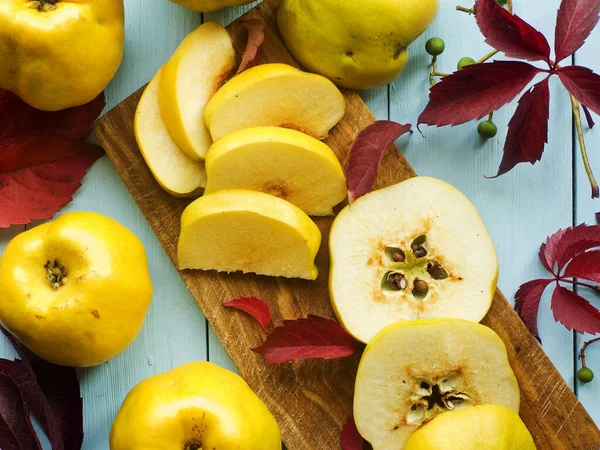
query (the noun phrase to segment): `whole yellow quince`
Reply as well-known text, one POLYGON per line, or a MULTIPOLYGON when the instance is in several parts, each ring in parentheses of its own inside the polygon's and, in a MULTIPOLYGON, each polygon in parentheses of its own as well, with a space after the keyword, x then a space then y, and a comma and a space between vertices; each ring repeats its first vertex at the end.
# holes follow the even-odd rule
POLYGON ((132 343, 141 330, 152 296, 152 288, 145 251, 141 241, 128 229, 106 216, 89 212, 73 212, 20 234, 10 241, 0 259, 0 321, 4 327, 41 358, 58 365, 82 367, 97 365, 114 357, 132 343))
POLYGON ((273 416, 261 400, 238 375, 208 362, 192 362, 167 372, 153 376, 139 383, 127 396, 113 423, 110 436, 110 450, 120 450, 281 450, 281 440, 279 428, 273 416))
POLYGON ((226 7, 233 6, 238 6, 245 5, 250 3, 255 0, 171 0, 171 1, 184 7, 198 12, 210 12, 218 10, 226 7))
POLYGON ((0 88, 14 92, 23 100, 37 109, 55 111, 88 103, 100 94, 115 74, 122 60, 124 40, 124 15, 123 0, 1 0, 0 8, 0 88))
POLYGON ((438 0, 333 0, 283 0, 278 11, 278 26, 284 42, 295 58, 307 69, 325 76, 341 87, 356 89, 374 88, 390 83, 402 70, 408 62, 407 46, 423 33, 436 16, 438 8, 438 0))

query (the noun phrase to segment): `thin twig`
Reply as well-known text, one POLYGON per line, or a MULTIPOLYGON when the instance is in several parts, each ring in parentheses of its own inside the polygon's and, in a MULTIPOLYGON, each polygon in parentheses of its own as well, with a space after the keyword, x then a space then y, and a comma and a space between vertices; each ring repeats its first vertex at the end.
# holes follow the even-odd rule
POLYGON ((584 140, 581 119, 580 108, 580 104, 571 93, 570 96, 576 127, 579 143, 581 153, 586 173, 590 182, 592 193, 592 198, 596 198, 600 197, 600 189, 594 176, 590 165, 584 140))
POLYGON ((457 12, 458 11, 464 12, 470 14, 475 14, 475 12, 474 7, 470 8, 468 8, 458 5, 456 8, 457 12))
POLYGON ((508 0, 508 3, 507 8, 508 10, 512 15, 513 11, 513 0, 508 0))
POLYGON ((483 63, 488 60, 494 56, 498 53, 499 53, 499 50, 494 49, 494 50, 490 52, 483 57, 478 60, 477 61, 478 65, 480 63, 483 63))
POLYGON ((586 368, 585 357, 585 352, 588 346, 593 343, 599 341, 600 341, 600 337, 598 337, 584 343, 583 347, 581 349, 580 354, 579 356, 582 362, 582 368, 586 368))
POLYGON ((450 74, 437 71, 437 56, 433 56, 432 61, 432 71, 429 75, 429 79, 431 86, 435 86, 435 82, 434 77, 444 77, 450 75, 450 74))

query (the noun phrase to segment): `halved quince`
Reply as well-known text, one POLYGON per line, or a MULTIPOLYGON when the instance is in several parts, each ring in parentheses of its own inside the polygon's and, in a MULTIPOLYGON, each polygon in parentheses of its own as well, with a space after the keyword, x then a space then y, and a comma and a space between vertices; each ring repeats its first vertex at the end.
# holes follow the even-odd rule
POLYGON ((319 75, 307 73, 285 64, 263 64, 245 71, 229 80, 211 99, 206 107, 204 119, 214 141, 232 132, 245 128, 260 126, 276 126, 298 130, 319 139, 326 137, 329 131, 341 120, 345 112, 345 100, 338 88, 328 79, 319 75))
POLYGON ((227 135, 213 144, 207 155, 206 164, 208 179, 206 194, 219 190, 239 188, 262 191, 282 198, 297 206, 309 215, 333 215, 333 206, 341 202, 347 195, 344 172, 337 158, 329 146, 318 140, 298 131, 276 127, 256 127, 239 130, 227 135))
POLYGON ((135 136, 141 152, 147 164, 158 183, 168 192, 176 196, 192 196, 198 193, 206 186, 206 174, 203 161, 195 162, 179 149, 171 137, 161 116, 158 97, 158 88, 163 70, 160 69, 145 89, 137 108, 135 116, 135 136))
POLYGON ((315 280, 318 274, 314 261, 321 242, 321 234, 319 229, 303 211, 283 199, 261 192, 240 189, 218 191, 195 200, 184 210, 181 221, 181 231, 178 247, 178 260, 180 269, 191 269, 214 270, 229 272, 240 271, 266 275, 315 280))
POLYGON ((367 342, 383 327, 400 320, 439 318, 461 318, 478 322, 484 317, 491 305, 496 288, 498 264, 494 245, 476 209, 464 195, 448 183, 429 177, 415 177, 398 184, 370 193, 358 199, 339 214, 332 226, 329 245, 331 254, 330 293, 334 309, 344 327, 359 340, 367 342))
POLYGON ((467 449, 496 450, 535 450, 536 446, 530 433, 518 414, 512 410, 500 405, 482 405, 450 412, 438 416, 412 434, 403 450, 463 450, 467 449))
POLYGON ((193 160, 203 160, 212 142, 203 120, 204 110, 209 100, 220 87, 225 79, 234 70, 236 63, 235 53, 229 32, 219 24, 207 22, 186 37, 165 65, 159 87, 159 100, 163 119, 175 143, 193 160))
POLYGON ((377 450, 402 449, 413 432, 437 416, 446 412, 483 404, 498 404, 518 412, 520 399, 519 386, 509 363, 505 346, 500 338, 493 330, 478 323, 457 319, 431 319, 433 320, 402 321, 387 327, 375 336, 365 349, 357 373, 354 401, 354 414, 357 427, 362 436, 377 450))

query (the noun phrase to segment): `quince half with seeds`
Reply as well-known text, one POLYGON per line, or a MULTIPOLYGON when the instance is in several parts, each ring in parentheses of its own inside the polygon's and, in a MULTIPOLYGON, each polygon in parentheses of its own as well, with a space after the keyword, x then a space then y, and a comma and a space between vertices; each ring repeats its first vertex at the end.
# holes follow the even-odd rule
POLYGON ((322 76, 304 72, 285 64, 263 64, 247 70, 229 80, 210 100, 204 112, 204 119, 214 141, 232 132, 245 128, 260 126, 277 126, 294 129, 319 139, 325 138, 330 130, 341 120, 345 113, 345 99, 337 87, 329 80, 322 76))
MULTIPOLYGON (((514 411, 519 411, 520 397, 519 386, 509 363, 505 345, 498 335, 491 329, 480 324, 458 319, 435 319, 431 320, 402 321, 385 328, 373 338, 364 351, 357 373, 354 402, 354 415, 358 432, 377 450, 404 449, 411 435, 420 427, 450 411, 455 411, 486 404, 502 405, 514 411)), ((462 450, 490 447, 468 446, 458 447, 462 450)), ((458 432, 468 433, 466 429, 457 423, 458 432)), ((428 447, 410 447, 422 450, 428 447)))
POLYGON ((206 194, 225 189, 246 189, 262 191, 285 199, 310 215, 333 215, 333 207, 345 199, 347 193, 344 172, 336 156, 329 146, 318 140, 295 130, 276 127, 256 127, 244 129, 231 133, 213 144, 207 155, 206 164, 208 179, 206 194))
POLYGON ((301 210, 285 200, 262 192, 238 189, 239 190, 225 190, 206 195, 192 202, 183 212, 181 222, 181 230, 178 247, 178 261, 180 269, 191 269, 214 270, 229 272, 240 271, 247 273, 314 280, 319 274, 314 262, 321 240, 321 233, 315 223, 301 210))
POLYGON ((383 327, 400 320, 443 318, 460 318, 478 322, 485 316, 491 305, 495 292, 498 273, 498 263, 494 244, 474 206, 462 193, 448 183, 429 177, 415 177, 398 184, 372 192, 358 199, 340 213, 332 226, 329 245, 331 254, 330 293, 334 309, 343 326, 360 341, 367 342, 383 327))

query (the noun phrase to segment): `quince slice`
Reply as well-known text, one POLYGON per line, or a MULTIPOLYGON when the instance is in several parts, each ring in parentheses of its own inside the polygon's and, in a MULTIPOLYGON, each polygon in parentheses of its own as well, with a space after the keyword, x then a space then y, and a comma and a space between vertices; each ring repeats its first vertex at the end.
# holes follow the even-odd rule
POLYGON ((135 116, 135 136, 142 155, 156 180, 166 191, 175 196, 193 196, 199 193, 206 185, 206 175, 204 162, 195 162, 179 149, 171 137, 162 118, 159 106, 158 89, 163 70, 160 69, 145 89, 137 108, 135 116))
MULTIPOLYGON (((377 450, 404 449, 406 443, 413 432, 440 414, 484 404, 502 405, 514 411, 519 411, 520 396, 519 387, 509 363, 505 346, 500 338, 493 330, 478 323, 457 319, 434 319, 432 320, 402 321, 388 326, 375 336, 365 349, 357 373, 354 401, 354 415, 357 428, 362 436, 377 450)), ((461 449, 489 448, 465 446, 461 449)), ((466 431, 457 424, 459 430, 466 431)))
POLYGON ((261 192, 240 189, 218 191, 195 200, 184 210, 181 221, 181 230, 178 247, 178 260, 180 269, 191 269, 214 270, 229 272, 239 271, 265 275, 314 280, 319 274, 314 262, 321 240, 321 233, 315 223, 301 210, 283 199, 261 192))
POLYGON ((227 135, 213 144, 207 155, 206 164, 208 179, 206 193, 227 189, 246 189, 262 191, 285 199, 310 215, 333 215, 333 206, 344 200, 347 194, 343 169, 330 147, 318 140, 298 131, 275 127, 256 127, 239 130, 227 135))
POLYGON ((358 199, 340 213, 332 226, 329 245, 331 254, 330 293, 334 309, 343 326, 360 341, 367 342, 383 327, 400 320, 439 318, 460 318, 479 322, 490 308, 496 288, 498 265, 494 244, 475 208, 463 194, 448 183, 429 177, 415 177, 398 184, 370 193, 358 199))
POLYGON ((482 405, 449 412, 436 417, 413 433, 405 446, 404 450, 455 450, 474 449, 497 450, 536 450, 532 436, 518 414, 512 410, 500 405, 482 405))
POLYGON ((285 64, 263 64, 247 70, 229 80, 210 100, 205 110, 204 119, 214 141, 232 132, 245 128, 260 126, 278 126, 297 130, 319 139, 325 138, 330 130, 341 120, 345 112, 345 100, 338 88, 328 79, 319 75, 307 73, 285 64))
POLYGON ((207 22, 191 33, 185 38, 164 67, 159 87, 159 101, 163 119, 173 139, 179 148, 194 160, 203 160, 212 142, 208 131, 204 125, 203 118, 204 109, 210 99, 233 70, 236 64, 235 52, 229 32, 220 25, 212 22, 207 22))

